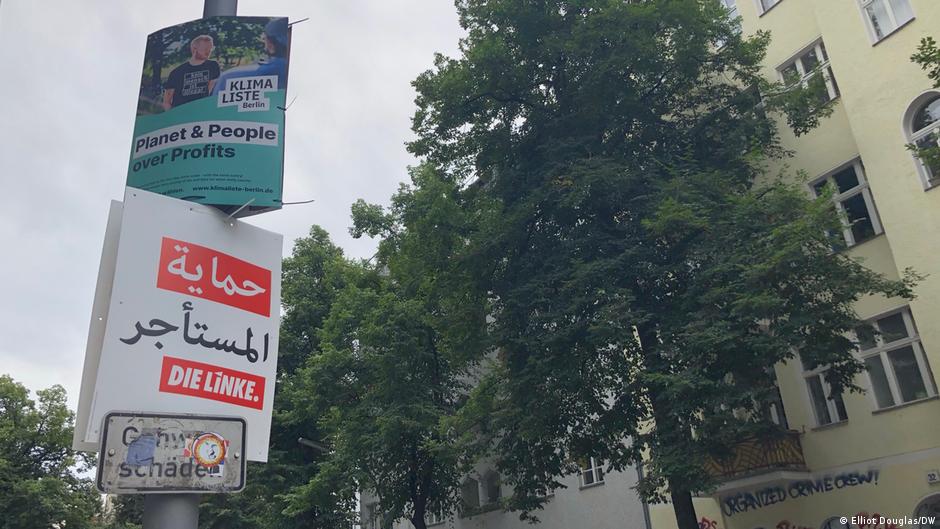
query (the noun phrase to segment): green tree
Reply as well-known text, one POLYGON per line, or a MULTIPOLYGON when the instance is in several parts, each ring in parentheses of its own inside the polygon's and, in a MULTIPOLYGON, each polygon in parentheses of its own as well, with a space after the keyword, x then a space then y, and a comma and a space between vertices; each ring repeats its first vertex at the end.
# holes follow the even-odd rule
POLYGON ((282 270, 282 303, 284 310, 279 337, 278 371, 268 463, 249 463, 247 487, 241 494, 205 495, 201 506, 200 525, 203 529, 276 528, 348 528, 354 512, 354 490, 339 496, 340 485, 318 476, 323 457, 320 453, 298 442, 300 438, 316 441, 322 438, 317 416, 305 404, 309 399, 297 372, 309 359, 320 353, 321 343, 317 333, 349 279, 349 264, 338 247, 332 244, 326 231, 315 225, 307 237, 297 240, 290 258, 284 260, 282 270))
POLYGON ((798 135, 806 132, 831 110, 818 82, 787 87, 765 81, 759 74, 769 35, 742 36, 719 3, 711 0, 457 0, 461 24, 467 32, 458 58, 437 57, 434 68, 415 80, 418 107, 412 126, 418 137, 408 148, 464 186, 451 201, 468 224, 464 245, 450 259, 462 263, 463 278, 489 301, 489 345, 499 349, 500 364, 488 372, 459 416, 459 430, 475 425, 481 445, 494 447, 501 472, 514 489, 508 505, 529 517, 563 476, 577 470, 574 461, 593 455, 619 470, 645 461, 646 475, 638 490, 647 500, 671 499, 681 529, 698 527, 690 495, 716 485, 703 466, 709 457, 721 457, 742 436, 777 434, 767 415, 773 379, 767 368, 798 354, 809 365, 826 365, 833 390, 854 389, 853 378, 862 368, 845 333, 860 325, 852 304, 866 293, 911 297, 912 274, 897 283, 876 275, 840 251, 845 244, 828 234, 840 232, 840 221, 826 197, 814 201, 766 171, 767 160, 784 157, 771 116, 781 116, 798 135))
POLYGON ((112 509, 104 526, 105 529, 140 529, 142 524, 143 504, 144 496, 136 494, 129 494, 127 495, 117 495, 112 497, 112 509))
POLYGON ((407 518, 417 529, 424 529, 430 512, 448 512, 459 506, 459 485, 473 457, 464 448, 464 438, 450 423, 466 398, 470 364, 465 361, 467 347, 478 342, 484 313, 456 271, 448 275, 441 274, 454 248, 463 244, 461 211, 453 206, 457 186, 425 166, 412 171, 413 187, 403 186, 388 211, 360 202, 353 206, 354 235, 382 235, 375 263, 350 263, 348 284, 336 299, 320 333, 322 353, 310 357, 304 370, 307 401, 297 407, 311 410, 319 420, 331 452, 312 486, 320 480, 347 484, 347 494, 360 489, 376 496, 385 522, 407 518))
POLYGON ((90 528, 95 527, 100 513, 100 498, 90 479, 79 477, 81 473, 87 472, 94 462, 71 450, 71 444, 74 415, 67 407, 65 389, 58 385, 36 392, 36 401, 31 398, 27 389, 7 375, 1 375, 0 380, 0 514, 0 529, 90 528))

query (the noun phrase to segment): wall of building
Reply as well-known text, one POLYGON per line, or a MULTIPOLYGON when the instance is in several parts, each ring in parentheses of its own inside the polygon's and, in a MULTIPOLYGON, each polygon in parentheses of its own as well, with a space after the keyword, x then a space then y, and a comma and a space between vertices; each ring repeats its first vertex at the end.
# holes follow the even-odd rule
MULTIPOLYGON (((610 472, 605 475, 603 482, 582 487, 579 476, 567 476, 558 480, 567 487, 559 489, 546 501, 543 509, 536 514, 541 523, 534 525, 520 520, 518 513, 508 512, 496 508, 471 516, 464 517, 454 513, 447 514, 443 522, 428 526, 438 529, 565 529, 581 528, 602 529, 647 529, 642 505, 634 489, 637 481, 637 474, 633 470, 622 472, 610 472)), ((414 529, 409 521, 402 520, 393 525, 397 529, 414 529)), ((362 500, 363 507, 375 500, 365 493, 362 500)), ((371 529, 367 524, 363 524, 364 529, 371 529)))
MULTIPOLYGON (((835 518, 867 517, 873 515, 896 519, 914 516, 916 508, 926 496, 939 492, 937 486, 928 484, 927 471, 936 471, 940 455, 940 450, 932 449, 822 470, 773 483, 761 483, 724 494, 719 499, 725 527, 755 529, 810 529, 823 528, 826 521, 835 518)), ((855 522, 850 526, 871 529, 891 529, 911 525, 897 522, 890 523, 855 522)), ((925 528, 940 527, 939 523, 925 528)))
MULTIPOLYGON (((918 328, 921 344, 935 380, 940 366, 940 327, 933 325, 940 317, 940 191, 925 189, 915 161, 907 148, 902 119, 913 100, 931 88, 925 73, 909 59, 923 36, 940 37, 940 2, 933 0, 910 0, 915 18, 875 44, 858 0, 782 0, 761 15, 758 0, 736 0, 744 34, 770 30, 772 38, 763 73, 776 81, 779 68, 821 37, 840 92, 832 116, 808 134, 797 138, 784 127, 780 128, 782 143, 796 155, 775 165, 770 172, 785 170, 794 175, 802 172, 812 180, 853 159, 861 158, 884 234, 862 242, 848 251, 871 269, 897 279, 908 266, 929 277, 918 285, 915 302, 867 296, 855 306, 862 319, 872 317, 908 304, 918 328)), ((940 467, 940 401, 937 396, 879 411, 871 394, 844 394, 847 421, 818 427, 800 363, 795 361, 775 367, 790 428, 803 432, 801 442, 809 473, 772 473, 739 480, 720 489, 711 505, 704 497, 695 506, 703 512, 721 512, 717 527, 732 529, 777 529, 820 528, 831 516, 852 518, 860 513, 877 513, 890 517, 911 516, 924 498, 940 494, 940 484, 927 481, 940 467)), ((676 525, 670 509, 653 506, 655 529, 672 529, 676 525)), ((861 388, 871 389, 869 378, 864 373, 856 379, 861 388)), ((869 529, 892 527, 862 522, 849 526, 869 529)))
MULTIPOLYGON (((799 138, 782 130, 783 143, 797 154, 786 163, 814 178, 856 157, 860 157, 885 234, 857 245, 849 253, 864 260, 865 265, 894 279, 908 266, 929 277, 917 287, 918 299, 910 304, 927 360, 934 370, 940 365, 940 329, 929 324, 940 316, 940 282, 936 279, 940 273, 940 237, 935 236, 940 224, 940 194, 923 188, 901 127, 902 117, 913 99, 930 87, 925 74, 909 60, 921 37, 940 28, 940 3, 930 0, 910 0, 916 18, 873 46, 857 0, 783 0, 759 17, 754 0, 738 0, 745 33, 768 28, 774 37, 767 55, 765 75, 776 76, 776 69, 819 38, 823 39, 840 92, 833 115, 817 129, 799 138)), ((833 467, 849 463, 940 446, 940 404, 937 399, 929 400, 892 410, 876 411, 871 395, 847 394, 844 398, 849 420, 839 425, 816 428, 800 365, 795 361, 777 370, 791 427, 807 431, 801 442, 810 469, 833 467)), ((868 297, 856 306, 861 317, 870 317, 907 304, 904 300, 868 297)), ((856 380, 861 387, 871 387, 865 375, 856 380)))
MULTIPOLYGON (((699 523, 699 529, 723 529, 725 526, 723 522, 721 510, 717 502, 711 498, 693 498, 693 503, 699 523)), ((669 503, 650 505, 651 522, 654 529, 677 529, 677 525, 673 505, 669 503)))

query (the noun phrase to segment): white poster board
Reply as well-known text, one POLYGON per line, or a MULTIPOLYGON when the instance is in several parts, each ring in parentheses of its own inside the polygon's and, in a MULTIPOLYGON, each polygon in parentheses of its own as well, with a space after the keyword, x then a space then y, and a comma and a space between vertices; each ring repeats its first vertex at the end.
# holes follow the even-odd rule
POLYGON ((123 203, 111 200, 95 292, 86 345, 78 406, 73 432, 72 449, 93 452, 98 450, 98 444, 85 442, 84 437, 87 430, 90 411, 98 369, 108 313, 119 239, 123 203))
POLYGON ((83 442, 98 444, 104 416, 110 411, 131 411, 236 416, 247 420, 247 459, 264 462, 267 458, 276 371, 279 321, 282 236, 225 216, 213 208, 129 188, 124 203, 113 284, 91 408, 83 442))

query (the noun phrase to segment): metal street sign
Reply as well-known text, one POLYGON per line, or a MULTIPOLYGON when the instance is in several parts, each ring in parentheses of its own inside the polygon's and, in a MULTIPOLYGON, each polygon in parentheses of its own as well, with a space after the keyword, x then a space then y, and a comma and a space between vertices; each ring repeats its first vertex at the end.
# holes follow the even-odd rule
POLYGON ((99 455, 97 486, 101 492, 115 494, 200 492, 205 493, 225 493, 242 491, 245 484, 245 419, 229 417, 114 412, 108 414, 104 420, 101 451, 99 455))

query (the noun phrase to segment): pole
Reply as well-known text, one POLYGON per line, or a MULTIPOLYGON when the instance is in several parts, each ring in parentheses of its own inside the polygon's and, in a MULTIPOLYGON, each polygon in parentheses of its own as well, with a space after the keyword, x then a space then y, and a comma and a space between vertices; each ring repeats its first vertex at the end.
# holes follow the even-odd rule
MULTIPOLYGON (((652 525, 651 521, 649 505, 646 500, 641 498, 641 502, 645 525, 645 529, 652 529, 652 525)), ((644 478, 643 462, 641 461, 636 463, 636 469, 638 476, 638 485, 642 482, 644 478)))
POLYGON ((146 494, 144 498, 143 529, 198 529, 200 494, 146 494))
POLYGON ((237 0, 205 0, 204 7, 203 18, 214 16, 235 16, 237 11, 237 0))
MULTIPOLYGON (((144 494, 143 529, 198 529, 200 494, 195 494, 144 494)), ((237 12, 237 0, 205 0, 203 18, 214 16, 235 16, 237 12)))

